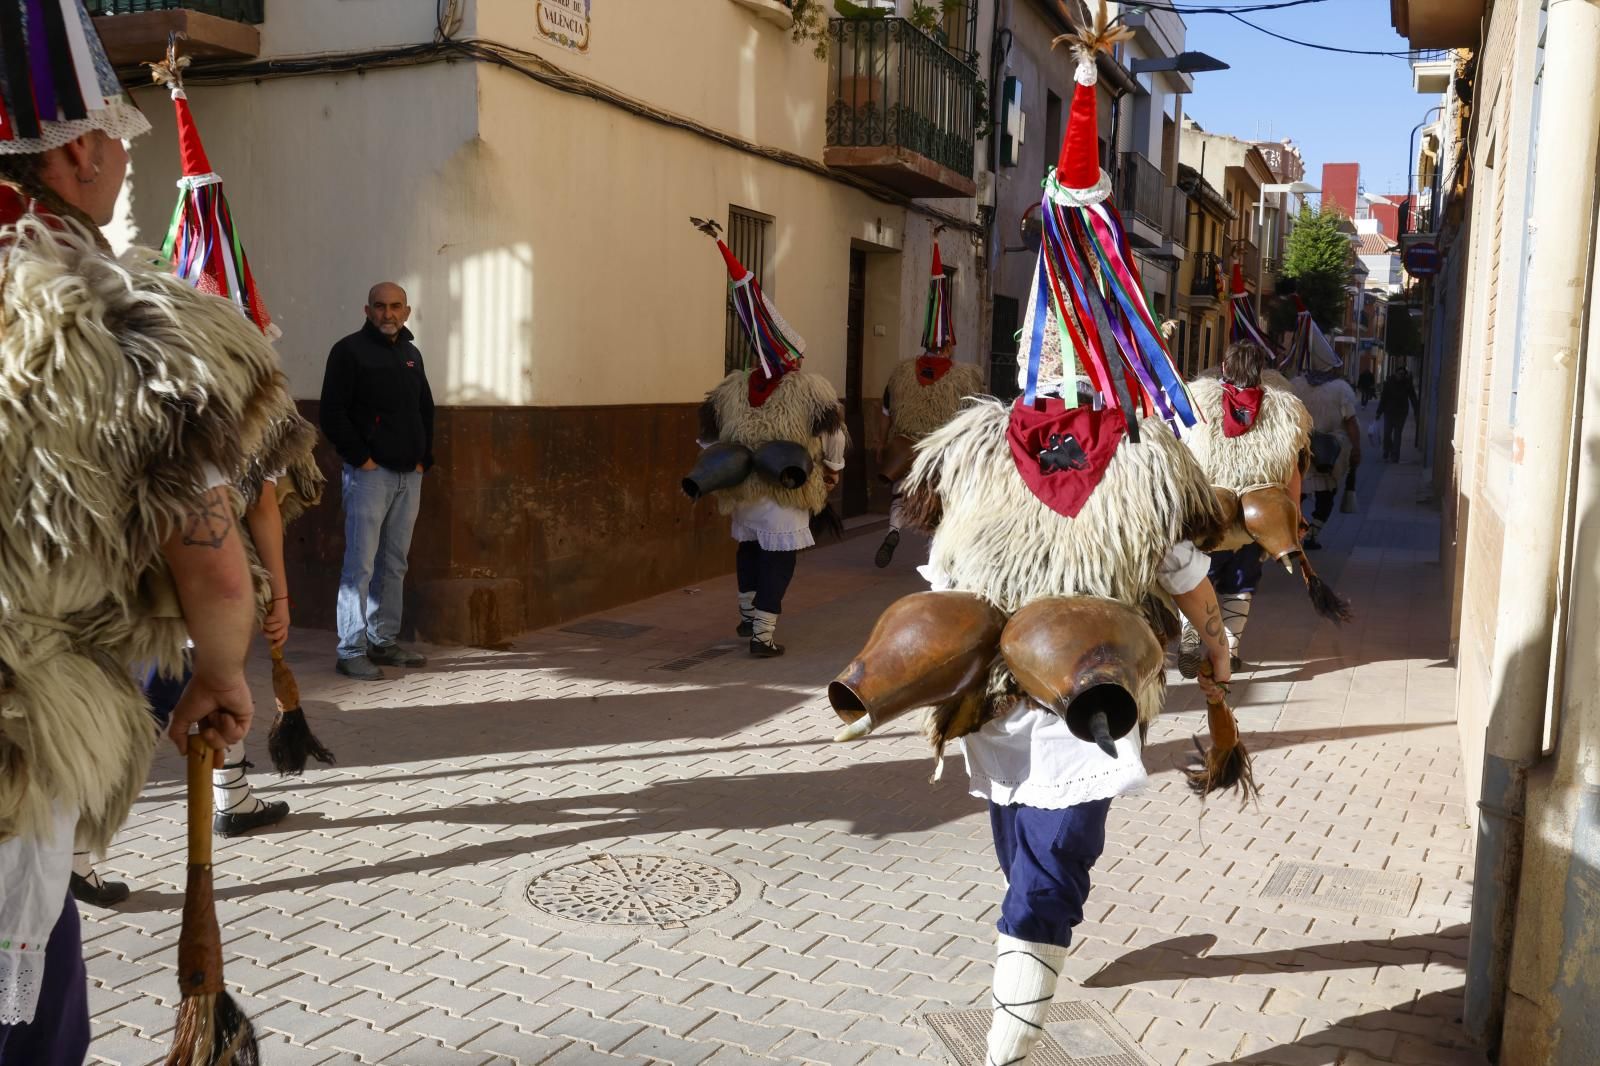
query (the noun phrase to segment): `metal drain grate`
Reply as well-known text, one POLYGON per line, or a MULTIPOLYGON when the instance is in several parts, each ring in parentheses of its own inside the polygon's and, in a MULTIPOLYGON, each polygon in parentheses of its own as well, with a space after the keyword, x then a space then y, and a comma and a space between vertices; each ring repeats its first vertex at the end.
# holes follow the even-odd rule
POLYGON ((588 620, 561 628, 560 632, 614 639, 627 639, 635 637, 651 630, 652 626, 605 620, 588 620))
POLYGON ((669 661, 653 668, 658 670, 678 672, 686 671, 717 658, 724 656, 735 650, 736 645, 720 645, 708 648, 690 655, 669 661))
MULTIPOLYGON (((1061 1002, 1051 1005, 1045 1016, 1045 1034, 1027 1058, 1031 1066, 1154 1066, 1132 1038, 1103 1007, 1090 1002, 1061 1002)), ((988 1008, 926 1014, 924 1018, 934 1033, 942 1042, 953 1061, 962 1065, 986 1061, 986 1042, 992 1014, 988 1008)))
POLYGON ((740 886, 733 876, 709 864, 665 855, 601 853, 548 871, 529 880, 524 897, 534 908, 555 917, 588 924, 673 929, 722 910, 739 900, 740 886))
POLYGON ((1421 887, 1421 877, 1402 873, 1296 862, 1284 862, 1278 866, 1261 892, 1261 898, 1288 901, 1375 916, 1403 917, 1409 913, 1421 887))

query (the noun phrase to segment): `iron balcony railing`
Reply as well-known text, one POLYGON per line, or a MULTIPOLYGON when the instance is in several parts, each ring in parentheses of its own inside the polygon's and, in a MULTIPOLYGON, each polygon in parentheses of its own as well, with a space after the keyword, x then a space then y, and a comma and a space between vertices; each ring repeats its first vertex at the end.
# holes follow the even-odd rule
POLYGON ((908 149, 967 178, 973 178, 977 122, 978 71, 903 18, 889 17, 878 19, 831 19, 830 84, 827 117, 828 147, 887 147, 908 149))
POLYGON ((1215 299, 1219 296, 1219 273, 1221 269, 1221 260, 1215 253, 1205 252, 1195 256, 1193 276, 1190 287, 1190 296, 1215 299))
POLYGON ((239 22, 258 24, 264 21, 264 0, 87 0, 86 6, 91 16, 122 15, 181 9, 191 10, 239 22))
POLYGON ((1160 168, 1143 154, 1135 152, 1124 152, 1121 156, 1118 175, 1117 203, 1122 213, 1164 232, 1170 224, 1170 198, 1163 195, 1164 178, 1160 168))
POLYGON ((1160 166, 1139 152, 1126 152, 1121 155, 1117 181, 1117 204, 1122 213, 1149 225, 1167 238, 1182 242, 1186 229, 1188 197, 1179 189, 1167 184, 1160 166))

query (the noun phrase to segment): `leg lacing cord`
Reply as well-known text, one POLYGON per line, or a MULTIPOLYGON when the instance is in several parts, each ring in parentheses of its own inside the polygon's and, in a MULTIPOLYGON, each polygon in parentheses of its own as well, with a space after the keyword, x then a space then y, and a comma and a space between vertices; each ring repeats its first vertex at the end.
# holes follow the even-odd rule
POLYGON ((225 763, 220 769, 213 771, 213 783, 215 814, 253 813, 265 805, 254 794, 247 780, 249 770, 254 766, 247 758, 234 763, 225 763))
POLYGON ((993 1015, 987 1041, 987 1063, 991 1066, 1014 1066, 1026 1062, 1029 1052, 1044 1033, 1043 1021, 1054 995, 1066 949, 1057 945, 1022 941, 1002 934, 999 939, 991 998, 993 1015))

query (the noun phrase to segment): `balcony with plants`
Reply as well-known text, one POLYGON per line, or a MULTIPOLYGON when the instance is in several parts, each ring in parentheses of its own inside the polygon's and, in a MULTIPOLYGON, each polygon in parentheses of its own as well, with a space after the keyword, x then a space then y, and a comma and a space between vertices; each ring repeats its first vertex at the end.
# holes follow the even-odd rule
POLYGON ((170 34, 176 33, 184 35, 183 52, 197 61, 209 59, 254 59, 260 54, 260 35, 257 27, 265 18, 265 0, 86 0, 86 5, 105 44, 110 61, 121 70, 163 58, 170 34))
POLYGON ((974 163, 976 145, 987 123, 987 99, 976 63, 975 30, 976 5, 968 0, 938 0, 932 3, 915 2, 907 17, 836 0, 837 17, 828 19, 823 44, 829 61, 825 164, 856 173, 913 197, 972 197, 976 191, 974 163))

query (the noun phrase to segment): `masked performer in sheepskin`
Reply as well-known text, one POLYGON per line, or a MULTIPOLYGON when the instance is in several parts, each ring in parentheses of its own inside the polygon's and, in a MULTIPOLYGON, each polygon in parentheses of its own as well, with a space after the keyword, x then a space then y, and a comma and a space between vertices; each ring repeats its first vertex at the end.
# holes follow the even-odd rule
MULTIPOLYGON (((1109 28, 1103 4, 1097 26, 1074 37, 1078 81, 1060 161, 1045 185, 1045 238, 1024 327, 1023 395, 1011 406, 980 398, 920 442, 906 486, 909 518, 934 531, 926 574, 934 590, 905 597, 885 611, 860 654, 829 687, 829 702, 847 724, 836 739, 852 740, 912 709, 930 706, 929 730, 936 749, 961 736, 972 793, 988 802, 996 854, 1008 882, 999 919, 987 1061, 992 1066, 1022 1064, 1040 1037, 1073 929, 1082 920, 1092 866, 1103 850, 1111 800, 1144 784, 1142 733, 1165 703, 1164 644, 1177 635, 1176 612, 1195 620, 1210 658, 1201 686, 1216 697, 1231 671, 1218 608, 1206 578, 1207 558, 1194 542, 1212 537, 1221 513, 1210 483, 1172 428, 1195 423, 1196 415, 1143 298, 1131 250, 1096 156, 1095 54, 1110 49, 1125 32, 1109 28)), ((1240 758, 1229 776, 1201 775, 1206 790, 1238 782, 1249 770, 1240 758)))
POLYGON ((815 545, 814 523, 833 514, 826 503, 844 468, 848 444, 843 409, 829 380, 801 369, 805 343, 761 291, 758 281, 717 235, 719 224, 694 218, 696 226, 714 237, 728 271, 731 298, 754 355, 753 366, 728 374, 708 395, 700 411, 701 460, 682 484, 691 499, 713 495, 721 512, 728 515, 737 549, 738 635, 749 639, 749 654, 760 659, 781 656, 785 649, 774 640, 783 600, 795 572, 798 553, 815 545))
MULTIPOLYGON (((87 993, 77 911, 68 889, 74 843, 101 851, 121 825, 147 774, 156 734, 132 669, 141 663, 181 670, 186 637, 193 635, 193 677, 173 712, 169 734, 181 750, 200 745, 218 753, 245 735, 254 709, 242 667, 257 620, 250 570, 239 529, 237 484, 253 469, 290 469, 311 447, 315 434, 298 416, 269 343, 229 302, 197 292, 146 252, 113 258, 98 227, 111 219, 128 162, 122 141, 150 128, 122 93, 81 0, 0 1, 0 400, 0 625, 0 1052, 4 1066, 82 1063, 89 1040, 87 993)), ((220 951, 206 977, 209 1001, 220 1000, 220 951)))
POLYGON ((875 565, 882 569, 890 564, 905 527, 902 479, 909 470, 915 443, 949 421, 966 398, 985 392, 984 372, 976 365, 954 360, 955 340, 949 278, 945 274, 939 247, 935 242, 922 345, 924 354, 900 362, 893 370, 883 396, 883 411, 888 420, 880 461, 880 476, 891 484, 889 529, 875 556, 875 565))
MULTIPOLYGON (((1234 334, 1220 368, 1204 372, 1188 385, 1202 419, 1182 436, 1229 510, 1239 514, 1237 545, 1212 551, 1210 577, 1220 604, 1235 670, 1240 669, 1240 644, 1267 555, 1291 567, 1297 561, 1318 612, 1337 622, 1348 618, 1347 606, 1318 580, 1301 552, 1299 506, 1303 465, 1307 460, 1311 418, 1286 377, 1270 366, 1272 349, 1255 324, 1239 264, 1233 271, 1234 334), (1255 531, 1247 530, 1245 511, 1255 531)), ((1186 623, 1180 644, 1179 671, 1186 678, 1196 677, 1203 656, 1198 633, 1186 623)))

